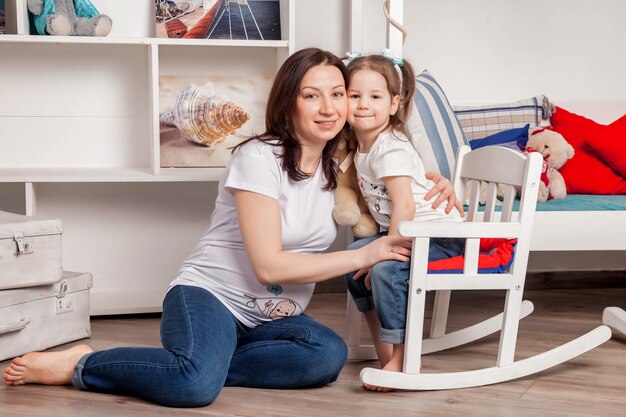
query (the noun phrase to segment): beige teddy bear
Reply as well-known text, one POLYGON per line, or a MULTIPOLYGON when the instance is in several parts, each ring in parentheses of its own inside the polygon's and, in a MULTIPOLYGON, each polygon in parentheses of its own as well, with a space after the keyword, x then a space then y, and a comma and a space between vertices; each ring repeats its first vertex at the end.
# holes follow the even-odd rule
POLYGON ((337 224, 344 226, 351 227, 354 236, 361 238, 375 235, 379 231, 379 227, 369 212, 364 199, 358 187, 357 181, 356 170, 353 161, 353 154, 345 140, 341 140, 338 147, 335 155, 339 164, 337 179, 337 187, 335 191, 335 205, 333 211, 333 217, 337 224))
POLYGON ((544 165, 542 171, 540 186, 538 197, 538 201, 543 202, 550 198, 559 199, 564 199, 567 194, 565 182, 562 176, 558 171, 566 162, 574 156, 574 148, 566 141, 562 135, 548 128, 537 127, 529 131, 529 138, 526 146, 528 152, 532 151, 536 151, 542 154, 544 158, 544 165))

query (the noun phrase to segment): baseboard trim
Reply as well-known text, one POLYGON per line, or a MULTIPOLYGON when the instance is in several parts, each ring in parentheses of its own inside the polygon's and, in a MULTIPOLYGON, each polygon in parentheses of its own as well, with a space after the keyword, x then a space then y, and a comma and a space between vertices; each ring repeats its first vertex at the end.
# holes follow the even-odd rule
POLYGON ((127 314, 150 313, 158 313, 162 311, 162 304, 165 292, 161 290, 129 292, 94 292, 92 288, 90 299, 91 309, 91 316, 127 314))

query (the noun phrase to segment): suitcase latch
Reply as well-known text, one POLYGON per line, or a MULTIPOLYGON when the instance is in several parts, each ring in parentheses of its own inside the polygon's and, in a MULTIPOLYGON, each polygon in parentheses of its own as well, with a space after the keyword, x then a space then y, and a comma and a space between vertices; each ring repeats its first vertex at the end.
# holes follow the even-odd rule
POLYGON ((58 293, 56 295, 57 298, 62 298, 65 296, 68 289, 68 285, 66 281, 64 279, 59 285, 58 293))
POLYGON ((33 253, 32 247, 31 243, 24 241, 24 237, 20 234, 14 234, 14 239, 17 245, 18 249, 18 253, 21 255, 33 253))

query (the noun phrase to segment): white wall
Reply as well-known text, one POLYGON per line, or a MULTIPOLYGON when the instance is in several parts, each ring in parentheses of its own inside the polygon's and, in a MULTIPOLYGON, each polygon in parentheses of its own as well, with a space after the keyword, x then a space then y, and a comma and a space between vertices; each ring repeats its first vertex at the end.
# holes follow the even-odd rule
MULTIPOLYGON (((405 0, 404 20, 408 35, 405 45, 405 55, 418 70, 427 69, 436 76, 452 102, 468 102, 514 100, 545 93, 556 103, 595 118, 602 122, 609 122, 626 113, 626 55, 624 51, 626 4, 623 0, 529 0, 522 1, 483 0, 405 0)), ((371 21, 370 28, 364 35, 366 45, 371 45, 374 52, 385 46, 384 25, 378 1, 365 0, 366 14, 371 21)))
MULTIPOLYGON (((544 92, 558 104, 606 122, 626 112, 626 106, 615 105, 626 103, 626 57, 622 43, 626 36, 626 26, 619 26, 617 20, 626 16, 626 2, 619 0, 527 0, 523 2, 496 0, 406 0, 404 19, 409 33, 404 54, 419 69, 428 68, 438 79, 453 102, 469 101, 474 102, 519 99, 544 92)), ((115 233, 122 234, 132 229, 132 218, 150 225, 146 233, 161 232, 162 240, 155 235, 154 246, 136 248, 132 243, 132 232, 128 236, 128 247, 107 247, 107 239, 95 242, 93 247, 85 246, 84 250, 102 250, 102 260, 93 265, 82 265, 79 253, 66 254, 66 268, 111 274, 126 272, 130 266, 116 263, 115 252, 133 251, 147 264, 162 261, 153 254, 166 250, 165 259, 184 259, 208 223, 216 191, 216 184, 127 184, 122 186, 102 184, 44 184, 37 187, 42 198, 37 214, 57 217, 64 197, 71 195, 79 203, 65 218, 67 239, 72 240, 72 230, 90 228, 89 208, 106 213, 110 207, 110 228, 92 230, 105 236, 115 233), (159 224, 159 218, 167 218, 167 213, 175 213, 180 220, 175 227, 159 224), (138 208, 128 201, 131 195, 151 202, 138 208), (125 211, 126 224, 117 221, 115 213, 121 206, 125 211)), ((296 49, 315 46, 343 55, 349 48, 349 0, 296 0, 296 49)), ((531 255, 530 270, 571 269, 626 268, 623 254, 566 253, 562 254, 540 253, 531 255)), ((385 22, 382 11, 382 0, 364 0, 364 46, 374 53, 385 47, 385 22)), ((167 276, 156 279, 136 270, 137 281, 125 283, 127 290, 143 285, 160 294, 145 294, 145 299, 158 298, 177 267, 171 262, 158 268, 167 276)), ((22 184, 0 184, 0 209, 23 212, 24 189, 22 184)), ((114 32, 124 27, 124 15, 119 13, 125 0, 93 0, 100 10, 114 15, 114 32)), ((149 25, 143 13, 136 31, 116 32, 116 36, 144 36, 149 25)), ((98 281, 98 293, 104 297, 119 290, 117 283, 98 281)), ((348 243, 345 235, 340 235, 332 248, 341 249, 348 243)))
POLYGON ((338 55, 343 55, 348 51, 349 39, 349 0, 296 0, 296 50, 311 47, 316 47, 330 51, 338 55))

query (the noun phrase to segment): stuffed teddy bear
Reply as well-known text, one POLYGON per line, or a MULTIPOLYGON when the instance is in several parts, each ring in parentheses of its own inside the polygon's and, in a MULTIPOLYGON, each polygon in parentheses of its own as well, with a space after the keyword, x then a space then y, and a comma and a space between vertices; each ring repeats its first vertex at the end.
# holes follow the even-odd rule
POLYGON ((356 169, 353 162, 353 150, 349 149, 348 141, 341 139, 335 155, 339 163, 339 167, 337 177, 337 187, 335 191, 335 205, 333 211, 333 217, 336 223, 342 226, 351 227, 353 235, 360 238, 369 237, 374 235, 379 232, 379 227, 369 212, 364 199, 358 187, 357 180, 356 169))
POLYGON ((34 24, 38 34, 43 35, 47 34, 61 36, 75 35, 80 36, 105 36, 110 32, 112 25, 112 20, 107 16, 99 13, 89 0, 28 0, 27 3, 28 10, 34 15, 34 24))
POLYGON ((548 127, 546 128, 537 127, 529 131, 528 141, 526 145, 526 152, 536 151, 542 154, 544 159, 538 196, 538 202, 544 202, 549 199, 564 199, 567 194, 565 180, 558 170, 561 169, 568 160, 574 157, 574 148, 566 141, 562 135, 548 127))

